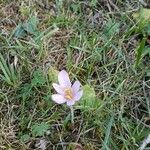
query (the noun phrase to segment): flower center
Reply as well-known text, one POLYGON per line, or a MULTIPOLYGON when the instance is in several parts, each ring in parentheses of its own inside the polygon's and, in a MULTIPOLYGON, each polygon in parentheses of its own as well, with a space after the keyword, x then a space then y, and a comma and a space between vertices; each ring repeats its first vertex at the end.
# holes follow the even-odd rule
POLYGON ((65 99, 70 100, 74 99, 73 98, 73 92, 71 88, 65 88, 64 91, 64 95, 65 99))

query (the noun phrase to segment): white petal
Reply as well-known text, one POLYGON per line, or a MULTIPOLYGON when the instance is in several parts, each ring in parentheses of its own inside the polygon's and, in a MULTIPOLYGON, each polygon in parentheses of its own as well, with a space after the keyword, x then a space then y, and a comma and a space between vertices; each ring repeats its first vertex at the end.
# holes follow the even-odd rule
POLYGON ((71 87, 71 84, 68 73, 64 70, 63 70, 59 72, 58 77, 59 84, 64 87, 71 87))
POLYGON ((75 93, 79 91, 81 83, 79 81, 75 81, 73 85, 72 84, 72 88, 74 92, 75 93))
POLYGON ((70 106, 74 105, 75 103, 75 101, 73 100, 69 100, 68 102, 67 100, 67 105, 70 106))
POLYGON ((57 92, 62 95, 64 94, 63 88, 59 85, 55 83, 52 84, 52 85, 57 92))
POLYGON ((74 97, 73 99, 76 101, 80 100, 80 98, 81 98, 83 94, 83 90, 82 90, 78 92, 77 92, 74 97))
POLYGON ((53 94, 52 96, 52 100, 59 104, 62 104, 66 102, 66 100, 62 95, 58 94, 53 94))

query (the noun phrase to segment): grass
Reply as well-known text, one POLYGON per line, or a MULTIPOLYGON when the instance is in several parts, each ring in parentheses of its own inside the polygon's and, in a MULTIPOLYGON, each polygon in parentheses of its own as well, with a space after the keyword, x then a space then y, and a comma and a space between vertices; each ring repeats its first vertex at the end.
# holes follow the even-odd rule
POLYGON ((0 110, 0 149, 11 150, 41 149, 68 150, 80 149, 89 150, 135 150, 139 148, 143 140, 149 135, 150 111, 150 105, 149 101, 150 93, 150 82, 149 49, 148 36, 149 38, 149 21, 144 22, 133 17, 135 12, 137 13, 142 7, 137 0, 129 1, 118 0, 115 2, 112 0, 100 1, 96 0, 86 1, 58 1, 40 1, 42 2, 28 0, 24 1, 9 0, 5 1, 0 1, 0 16, 1 20, 0 25, 0 44, 0 110), (57 72, 65 68, 69 73, 71 79, 78 79, 82 83, 84 94, 82 98, 74 107, 74 127, 71 123, 70 114, 70 109, 65 105, 57 105, 50 99, 53 92, 52 83, 57 81, 57 72), (43 145, 43 149, 39 147, 43 145))

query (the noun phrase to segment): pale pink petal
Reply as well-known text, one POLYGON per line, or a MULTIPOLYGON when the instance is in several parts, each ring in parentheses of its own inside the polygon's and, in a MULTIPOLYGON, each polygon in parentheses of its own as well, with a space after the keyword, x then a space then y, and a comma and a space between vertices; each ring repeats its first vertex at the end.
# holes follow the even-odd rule
POLYGON ((74 99, 73 97, 74 101, 76 101, 80 100, 80 98, 81 98, 83 94, 83 90, 80 91, 76 93, 75 94, 74 99))
POLYGON ((62 95, 64 94, 63 88, 59 85, 55 83, 52 84, 52 85, 57 92, 62 95))
POLYGON ((75 93, 79 91, 81 83, 79 81, 75 81, 73 85, 72 84, 72 88, 74 92, 75 93))
POLYGON ((70 106, 74 105, 75 103, 75 101, 71 100, 69 101, 67 101, 67 105, 70 106))
POLYGON ((64 87, 70 87, 71 85, 71 84, 68 73, 64 70, 63 70, 59 72, 58 77, 59 84, 64 87))
POLYGON ((59 104, 62 104, 66 102, 66 100, 62 95, 58 94, 53 94, 52 96, 52 100, 59 104))

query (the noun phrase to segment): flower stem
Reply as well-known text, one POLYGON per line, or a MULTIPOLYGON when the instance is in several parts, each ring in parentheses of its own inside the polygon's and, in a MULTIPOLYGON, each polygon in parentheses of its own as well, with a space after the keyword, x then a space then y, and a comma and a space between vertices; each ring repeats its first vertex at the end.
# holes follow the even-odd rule
POLYGON ((70 106, 71 114, 71 123, 74 124, 74 113, 73 106, 70 106))

